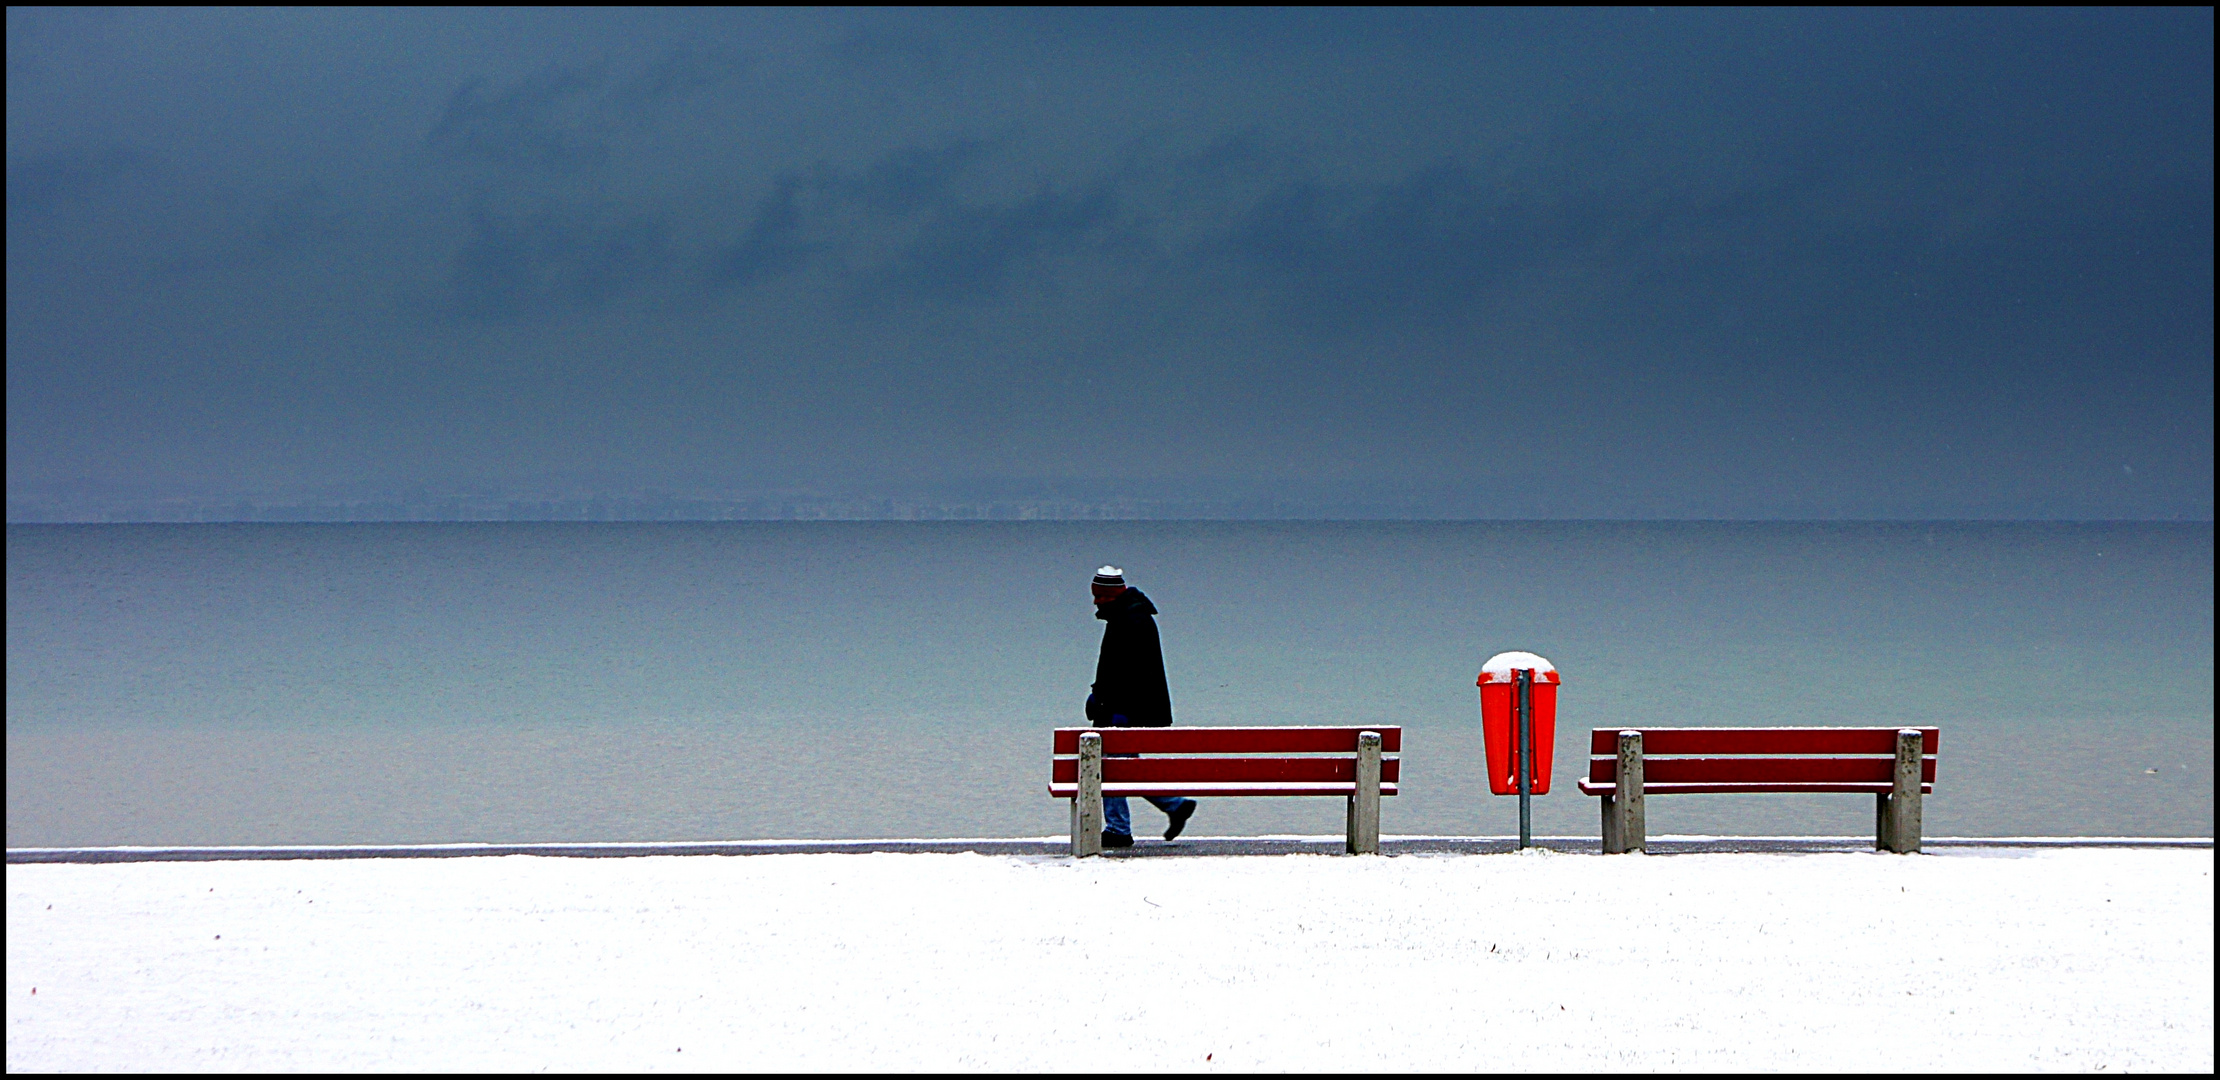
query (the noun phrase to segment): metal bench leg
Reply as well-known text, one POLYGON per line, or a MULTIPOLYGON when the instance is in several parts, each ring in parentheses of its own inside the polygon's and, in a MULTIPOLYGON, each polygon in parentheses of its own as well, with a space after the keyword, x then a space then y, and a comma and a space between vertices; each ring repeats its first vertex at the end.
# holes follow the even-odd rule
POLYGON ((1099 733, 1088 732, 1080 735, 1077 763, 1077 785, 1071 815, 1071 852, 1074 857, 1096 856, 1102 853, 1102 737, 1099 733))
POLYGON ((1346 844, 1346 851, 1351 854, 1377 854, 1379 850, 1379 827, 1382 748, 1382 737, 1378 732, 1364 731, 1359 733, 1355 769, 1355 789, 1349 799, 1346 844))
POLYGON ((1884 849, 1898 853, 1916 853, 1920 852, 1923 821, 1922 791, 1924 747, 1921 733, 1918 729, 1907 728, 1898 730, 1892 790, 1887 797, 1882 817, 1884 849))

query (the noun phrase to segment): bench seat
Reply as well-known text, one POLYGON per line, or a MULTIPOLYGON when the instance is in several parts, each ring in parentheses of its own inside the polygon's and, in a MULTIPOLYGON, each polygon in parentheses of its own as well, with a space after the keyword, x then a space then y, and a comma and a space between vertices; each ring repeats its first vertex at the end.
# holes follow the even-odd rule
MULTIPOLYGON (((1253 782, 1133 783, 1103 783, 1100 793, 1106 797, 1144 797, 1201 796, 1224 797, 1249 796, 1355 796, 1356 785, 1353 781, 1338 783, 1327 782, 1306 784, 1253 782)), ((1076 795, 1078 785, 1074 784, 1050 784, 1050 794, 1055 797, 1070 798, 1076 795)), ((1380 793, 1383 797, 1397 794, 1396 785, 1382 783, 1380 793)))
MULTIPOLYGON (((1645 782, 1643 790, 1648 795, 1681 794, 1811 793, 1866 793, 1885 795, 1892 791, 1892 785, 1887 783, 1667 783, 1645 782)), ((1584 795, 1613 796, 1618 789, 1614 783, 1593 784, 1584 779, 1578 784, 1584 795)), ((1932 794, 1933 784, 1923 785, 1923 793, 1932 794)))

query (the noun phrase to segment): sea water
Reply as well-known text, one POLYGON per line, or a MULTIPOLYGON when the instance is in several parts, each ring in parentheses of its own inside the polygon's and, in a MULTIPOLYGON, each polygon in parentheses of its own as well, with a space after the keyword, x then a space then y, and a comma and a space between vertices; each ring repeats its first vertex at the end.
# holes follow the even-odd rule
MULTIPOLYGON (((1590 727, 1678 725, 1939 725, 1939 781, 1925 808, 1928 835, 2213 835, 2213 527, 2206 523, 1034 522, 24 525, 7 527, 7 842, 9 846, 1043 836, 1066 828, 1065 804, 1048 796, 1049 728, 1079 724, 1100 636, 1086 585, 1097 564, 1116 563, 1155 600, 1179 723, 1403 726, 1404 788, 1382 810, 1386 834, 1502 834, 1516 830, 1516 800, 1485 794, 1473 677, 1484 657, 1509 648, 1541 652, 1564 672, 1552 792, 1534 800, 1539 834, 1594 835, 1598 806, 1577 791, 1590 727)), ((1662 796, 1649 806, 1650 833, 1867 834, 1874 818, 1868 796, 1662 796)), ((1191 828, 1199 835, 1339 832, 1342 807, 1328 799, 1209 799, 1191 828)), ((1160 828, 1161 815, 1136 802, 1137 832, 1160 828)))

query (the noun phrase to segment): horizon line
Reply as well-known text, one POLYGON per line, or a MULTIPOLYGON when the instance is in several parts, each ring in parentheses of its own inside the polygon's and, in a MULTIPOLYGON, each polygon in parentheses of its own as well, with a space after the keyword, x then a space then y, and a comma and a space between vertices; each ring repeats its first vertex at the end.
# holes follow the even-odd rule
POLYGON ((1397 515, 1303 516, 933 516, 826 516, 674 517, 631 517, 601 518, 551 517, 501 518, 486 517, 244 518, 196 518, 6 519, 6 526, 195 525, 359 525, 438 524, 500 525, 515 524, 626 525, 689 524, 901 524, 1216 523, 1392 523, 1437 524, 1490 523, 1777 524, 2214 524, 2214 517, 1851 516, 1820 517, 1761 516, 1502 516, 1498 517, 1397 515))

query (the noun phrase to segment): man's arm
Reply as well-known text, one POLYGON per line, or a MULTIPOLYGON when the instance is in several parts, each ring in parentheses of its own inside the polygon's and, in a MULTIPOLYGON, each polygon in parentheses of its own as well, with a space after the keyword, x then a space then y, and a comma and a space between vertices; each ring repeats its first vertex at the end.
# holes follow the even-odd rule
POLYGON ((1089 698, 1088 713, 1091 724, 1100 727, 1129 727, 1127 716, 1132 695, 1133 657, 1132 628, 1118 619, 1106 623, 1099 656, 1096 680, 1089 698))

